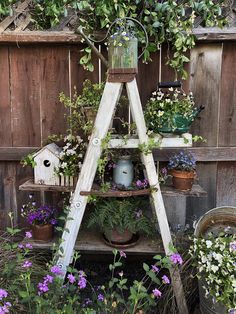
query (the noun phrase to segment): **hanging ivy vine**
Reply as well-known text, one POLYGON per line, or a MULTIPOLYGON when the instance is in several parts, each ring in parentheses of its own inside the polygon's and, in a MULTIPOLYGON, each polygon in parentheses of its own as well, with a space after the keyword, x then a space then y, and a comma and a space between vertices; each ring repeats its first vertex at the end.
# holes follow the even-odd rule
MULTIPOLYGON (((72 11, 78 15, 79 23, 83 25, 88 33, 93 33, 96 31, 106 31, 111 24, 116 18, 131 17, 138 19, 145 27, 150 38, 150 42, 144 54, 144 62, 150 61, 150 53, 157 51, 158 44, 167 43, 172 51, 169 63, 183 79, 188 76, 184 68, 184 64, 189 61, 186 52, 195 46, 195 38, 192 32, 194 25, 201 24, 201 26, 210 27, 214 26, 223 27, 227 23, 226 14, 229 10, 231 2, 223 0, 179 0, 174 1, 170 0, 163 1, 149 0, 112 0, 83 0, 79 1, 73 0, 33 0, 30 9, 32 18, 35 24, 38 29, 47 29, 58 24, 60 20, 63 16, 67 16, 68 12, 72 11)), ((0 18, 13 13, 15 0, 1 0, 0 9, 0 18)), ((85 55, 81 60, 81 64, 91 70, 93 70, 91 63, 91 52, 89 48, 84 50, 85 55)), ((138 35, 141 42, 144 41, 141 31, 138 35)))

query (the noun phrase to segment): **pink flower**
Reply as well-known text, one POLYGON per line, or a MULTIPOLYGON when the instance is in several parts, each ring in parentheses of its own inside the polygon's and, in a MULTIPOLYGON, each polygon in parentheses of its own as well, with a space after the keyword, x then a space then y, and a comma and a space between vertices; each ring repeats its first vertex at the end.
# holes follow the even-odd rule
POLYGON ((124 251, 120 251, 120 256, 126 258, 126 253, 124 251))
POLYGON ((158 297, 157 298, 161 297, 162 294, 161 291, 156 288, 153 290, 152 290, 154 297, 158 297))

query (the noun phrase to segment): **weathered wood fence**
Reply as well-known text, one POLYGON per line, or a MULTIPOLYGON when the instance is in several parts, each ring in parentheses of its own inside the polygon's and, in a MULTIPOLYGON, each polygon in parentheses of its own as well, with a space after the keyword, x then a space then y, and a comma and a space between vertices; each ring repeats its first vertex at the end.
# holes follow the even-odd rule
MULTIPOLYGON (((0 37, 0 227, 5 227, 8 223, 7 213, 12 210, 16 219, 20 220, 19 214, 22 203, 26 201, 27 193, 18 190, 19 185, 23 183, 32 173, 31 169, 22 168, 19 161, 23 156, 42 145, 47 136, 54 133, 62 132, 66 129, 63 105, 59 103, 58 96, 62 91, 69 95, 75 85, 79 91, 86 77, 97 82, 100 74, 98 60, 94 58, 95 71, 91 73, 83 70, 78 61, 83 47, 77 40, 68 40, 65 35, 54 39, 49 34, 31 38, 31 42, 9 37, 0 37)), ((190 54, 191 61, 188 67, 189 80, 183 84, 185 91, 192 90, 198 105, 205 104, 205 109, 192 127, 192 133, 206 137, 207 142, 196 145, 191 149, 199 162, 198 167, 199 182, 208 194, 206 200, 192 198, 188 200, 188 210, 190 214, 199 216, 207 210, 220 205, 236 205, 236 83, 236 41, 220 41, 216 38, 213 42, 199 41, 190 54)), ((153 62, 147 65, 140 62, 138 81, 143 105, 158 84, 159 57, 157 53, 153 58, 153 62)), ((174 74, 165 64, 166 60, 163 56, 162 65, 162 81, 174 80, 174 74)), ((168 155, 174 150, 155 150, 154 155, 161 160, 167 160, 168 155)))

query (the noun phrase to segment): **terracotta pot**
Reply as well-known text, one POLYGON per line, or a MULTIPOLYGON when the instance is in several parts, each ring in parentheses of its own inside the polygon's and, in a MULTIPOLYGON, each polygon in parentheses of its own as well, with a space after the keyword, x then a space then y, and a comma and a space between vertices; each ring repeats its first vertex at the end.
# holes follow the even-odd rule
POLYGON ((50 224, 45 224, 47 225, 32 225, 32 231, 33 239, 36 240, 46 241, 50 241, 53 237, 54 226, 50 224))
POLYGON ((116 230, 112 230, 110 231, 106 231, 105 234, 109 242, 119 243, 120 244, 129 242, 132 239, 133 235, 129 230, 125 230, 124 232, 119 232, 116 230))
POLYGON ((196 173, 195 171, 184 171, 172 169, 170 173, 172 176, 172 181, 174 188, 184 191, 187 190, 191 190, 192 188, 192 187, 196 173))

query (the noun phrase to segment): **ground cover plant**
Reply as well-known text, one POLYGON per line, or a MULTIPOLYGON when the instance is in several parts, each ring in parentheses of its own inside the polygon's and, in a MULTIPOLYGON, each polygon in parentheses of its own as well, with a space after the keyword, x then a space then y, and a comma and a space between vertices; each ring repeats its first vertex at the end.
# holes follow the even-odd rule
POLYGON ((92 286, 87 275, 88 271, 77 267, 80 255, 75 252, 73 264, 68 269, 65 281, 61 278, 61 269, 55 264, 55 260, 48 257, 48 263, 37 254, 33 254, 31 242, 31 232, 27 231, 25 234, 25 241, 21 242, 22 238, 19 236, 22 230, 11 227, 0 239, 2 252, 0 264, 1 271, 0 286, 0 313, 34 313, 39 314, 48 313, 57 314, 84 313, 88 314, 105 313, 122 313, 126 314, 139 313, 156 313, 156 309, 157 305, 164 294, 165 288, 170 285, 171 281, 169 277, 168 270, 169 266, 175 266, 182 265, 183 261, 180 255, 174 251, 170 258, 164 257, 157 255, 151 263, 142 263, 143 274, 135 275, 132 281, 127 279, 123 263, 126 259, 126 253, 122 251, 113 250, 113 260, 109 266, 110 277, 109 274, 104 282, 100 277, 100 285, 92 286))

